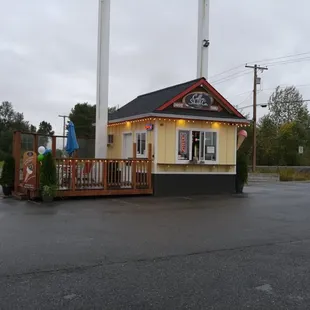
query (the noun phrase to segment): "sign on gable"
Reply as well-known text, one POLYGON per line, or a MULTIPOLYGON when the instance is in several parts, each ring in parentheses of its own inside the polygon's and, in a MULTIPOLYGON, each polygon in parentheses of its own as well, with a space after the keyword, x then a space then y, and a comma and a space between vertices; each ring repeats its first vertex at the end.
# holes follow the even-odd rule
POLYGON ((208 93, 202 92, 194 92, 187 95, 183 98, 182 102, 175 102, 173 105, 174 108, 178 108, 195 109, 213 111, 220 111, 221 107, 218 105, 214 103, 214 99, 208 93))

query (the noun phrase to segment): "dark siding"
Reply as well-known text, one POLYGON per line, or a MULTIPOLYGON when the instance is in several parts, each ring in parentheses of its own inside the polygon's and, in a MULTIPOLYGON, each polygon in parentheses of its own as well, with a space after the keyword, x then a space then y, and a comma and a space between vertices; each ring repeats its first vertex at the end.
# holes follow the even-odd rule
POLYGON ((155 196, 186 196, 195 195, 218 194, 233 194, 235 191, 235 175, 203 174, 153 174, 153 187, 155 196))

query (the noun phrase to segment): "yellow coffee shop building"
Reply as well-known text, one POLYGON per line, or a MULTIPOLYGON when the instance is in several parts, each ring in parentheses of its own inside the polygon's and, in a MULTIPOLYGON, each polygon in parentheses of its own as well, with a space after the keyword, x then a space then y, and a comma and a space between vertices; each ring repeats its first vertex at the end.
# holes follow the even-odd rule
POLYGON ((152 181, 154 196, 174 196, 233 193, 235 189, 237 128, 249 126, 249 121, 242 115, 219 93, 203 78, 184 83, 139 96, 109 116, 108 135, 109 133, 108 158, 115 159, 133 159, 133 145, 136 144, 136 158, 148 158, 148 144, 152 144, 152 181))

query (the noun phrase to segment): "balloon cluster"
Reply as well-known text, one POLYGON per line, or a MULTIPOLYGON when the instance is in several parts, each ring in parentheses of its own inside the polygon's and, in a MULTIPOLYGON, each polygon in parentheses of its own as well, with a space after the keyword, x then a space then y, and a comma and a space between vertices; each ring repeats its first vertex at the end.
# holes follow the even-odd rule
POLYGON ((41 162, 43 161, 45 155, 49 153, 51 153, 51 149, 48 149, 43 146, 40 146, 38 149, 38 161, 41 162))

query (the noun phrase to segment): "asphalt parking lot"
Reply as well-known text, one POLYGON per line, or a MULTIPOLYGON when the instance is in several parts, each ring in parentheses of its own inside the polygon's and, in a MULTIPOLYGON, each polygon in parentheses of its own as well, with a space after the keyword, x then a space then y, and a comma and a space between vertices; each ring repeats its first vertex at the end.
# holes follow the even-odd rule
POLYGON ((165 198, 139 197, 77 200, 56 202, 51 206, 2 198, 0 205, 0 309, 273 309, 310 309, 309 257, 310 253, 310 183, 275 183, 254 185, 247 188, 244 196, 218 196, 165 198))

